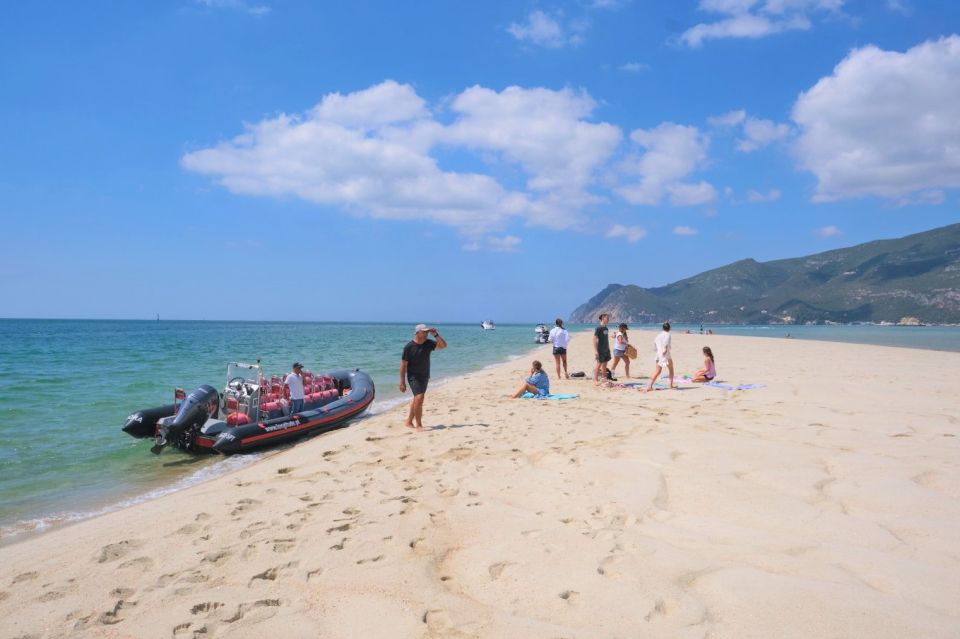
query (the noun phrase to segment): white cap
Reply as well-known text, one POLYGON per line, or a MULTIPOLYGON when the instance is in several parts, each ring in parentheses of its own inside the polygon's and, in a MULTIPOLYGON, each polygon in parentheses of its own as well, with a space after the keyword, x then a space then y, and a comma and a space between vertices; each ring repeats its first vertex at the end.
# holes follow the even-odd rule
POLYGON ((416 325, 415 330, 417 332, 426 332, 430 329, 429 328, 426 324, 420 324, 416 325))

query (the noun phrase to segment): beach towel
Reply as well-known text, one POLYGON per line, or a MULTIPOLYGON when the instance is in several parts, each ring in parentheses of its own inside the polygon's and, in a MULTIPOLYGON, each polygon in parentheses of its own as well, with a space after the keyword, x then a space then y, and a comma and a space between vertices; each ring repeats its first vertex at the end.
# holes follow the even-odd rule
POLYGON ((706 386, 726 390, 745 390, 765 388, 766 384, 746 384, 730 385, 711 381, 703 384, 706 386))
POLYGON ((529 392, 525 392, 520 398, 527 399, 556 400, 576 399, 579 395, 560 394, 538 395, 529 392))

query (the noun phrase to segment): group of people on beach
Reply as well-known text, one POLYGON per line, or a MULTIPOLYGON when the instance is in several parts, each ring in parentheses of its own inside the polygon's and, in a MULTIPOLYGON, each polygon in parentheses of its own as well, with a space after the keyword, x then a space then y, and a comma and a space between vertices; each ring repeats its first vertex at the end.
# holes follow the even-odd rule
MULTIPOLYGON (((401 356, 399 390, 404 393, 409 385, 413 396, 404 426, 422 432, 423 404, 430 376, 430 356, 433 351, 447 348, 447 343, 439 334, 437 328, 419 324, 415 327, 414 338, 405 345, 401 356)), ((593 337, 595 364, 593 377, 595 385, 605 384, 611 378, 621 360, 624 364, 625 378, 630 379, 630 361, 637 356, 636 349, 629 343, 628 324, 620 323, 613 337, 612 353, 608 327, 609 313, 601 313, 593 337)), ((645 391, 651 391, 665 368, 668 372, 669 388, 676 388, 674 380, 675 373, 671 350, 672 343, 670 322, 664 322, 661 331, 655 339, 655 367, 645 391)), ((550 394, 549 378, 540 360, 533 360, 528 378, 526 377, 511 397, 518 398, 528 393, 534 396, 546 396, 550 394)), ((561 378, 561 367, 565 378, 570 378, 567 366, 567 350, 570 338, 562 319, 557 318, 548 338, 553 347, 557 378, 561 378)), ((691 377, 692 382, 710 382, 716 377, 714 354, 709 346, 702 348, 705 365, 691 377)))
MULTIPOLYGON (((612 360, 612 365, 606 366, 611 359, 611 355, 607 324, 609 320, 609 314, 603 313, 598 317, 599 324, 593 334, 593 345, 595 358, 594 383, 599 385, 612 378, 618 364, 623 360, 625 369, 625 378, 630 379, 630 360, 636 357, 636 349, 629 343, 627 323, 620 323, 614 337, 612 360)), ((655 348, 655 367, 645 391, 652 391, 657 380, 665 368, 667 368, 670 388, 676 388, 674 381, 675 373, 671 350, 672 348, 671 326, 669 322, 663 322, 661 331, 654 340, 655 348)), ((701 383, 712 381, 716 375, 714 356, 711 348, 706 346, 702 350, 704 357, 704 367, 696 371, 690 381, 701 383)))

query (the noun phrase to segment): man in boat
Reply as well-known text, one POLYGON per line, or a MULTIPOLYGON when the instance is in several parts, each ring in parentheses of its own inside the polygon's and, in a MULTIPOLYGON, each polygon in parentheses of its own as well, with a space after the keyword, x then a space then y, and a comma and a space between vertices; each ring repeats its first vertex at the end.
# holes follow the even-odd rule
POLYGON ((302 411, 304 402, 304 389, 302 375, 302 364, 296 361, 292 366, 292 372, 287 375, 284 382, 288 387, 290 391, 291 406, 290 411, 291 416, 298 412, 302 411))
POLYGON ((413 396, 405 426, 409 428, 414 428, 414 422, 417 431, 423 431, 422 416, 424 399, 430 375, 430 358, 432 351, 445 348, 447 344, 439 334, 437 329, 423 324, 418 324, 415 329, 414 338, 406 344, 403 350, 400 368, 400 379, 399 388, 402 393, 406 391, 408 383, 413 396), (428 335, 432 335, 436 340, 428 339, 428 335))

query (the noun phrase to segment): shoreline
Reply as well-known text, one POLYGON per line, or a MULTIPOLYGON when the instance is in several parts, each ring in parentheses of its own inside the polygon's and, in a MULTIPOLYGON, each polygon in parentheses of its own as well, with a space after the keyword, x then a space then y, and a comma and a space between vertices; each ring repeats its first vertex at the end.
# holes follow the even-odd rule
MULTIPOLYGON (((0 526, 0 548, 44 535, 64 527, 72 526, 82 522, 181 492, 239 471, 267 457, 282 453, 313 438, 313 437, 280 446, 229 457, 213 455, 206 461, 205 466, 187 475, 168 481, 160 481, 147 490, 129 494, 117 500, 105 499, 87 510, 49 513, 22 519, 0 526), (213 469, 214 465, 223 465, 228 467, 213 469)), ((406 405, 412 398, 406 393, 399 396, 378 400, 362 415, 346 428, 352 428, 366 420, 406 405)), ((435 390, 450 382, 471 374, 498 367, 523 358, 527 354, 507 355, 504 360, 482 365, 477 369, 458 375, 453 375, 432 380, 431 390, 435 390)), ((156 460, 152 455, 145 458, 145 463, 156 460)), ((179 451, 170 451, 178 455, 190 455, 179 451)), ((535 351, 537 346, 533 345, 529 352, 535 351)), ((314 437, 321 437, 332 433, 324 433, 314 437)), ((144 453, 148 452, 144 446, 144 453)))
MULTIPOLYGON (((608 637, 641 634, 654 637, 956 636, 960 629, 960 561, 952 550, 960 530, 960 424, 954 414, 956 382, 950 378, 960 354, 828 342, 748 340, 738 336, 674 335, 677 373, 692 372, 707 338, 717 356, 718 379, 733 383, 764 383, 761 390, 729 391, 686 384, 682 390, 650 393, 594 386, 591 380, 555 380, 549 344, 526 352, 544 362, 554 392, 578 394, 576 401, 507 400, 529 365, 522 357, 439 385, 427 395, 424 434, 403 429, 401 405, 342 430, 311 439, 210 482, 0 548, 9 577, 0 587, 0 610, 10 635, 146 637, 288 634, 297 637, 325 636, 608 637), (928 370, 932 375, 903 375, 904 369, 928 370)), ((590 334, 572 333, 569 370, 591 372, 590 334)), ((634 374, 647 376, 654 332, 630 331, 638 351, 634 374)))
MULTIPOLYGON (((169 482, 159 482, 147 491, 128 495, 120 500, 104 502, 89 510, 60 512, 21 520, 2 526, 0 537, 0 548, 43 535, 56 530, 171 495, 237 472, 270 456, 283 453, 294 446, 301 445, 309 440, 300 440, 287 445, 227 458, 212 457, 206 466, 192 473, 169 482), (209 468, 216 463, 227 463, 229 459, 239 462, 238 466, 220 470, 209 468), (32 528, 16 529, 20 524, 33 524, 32 528)), ((441 389, 446 384, 488 370, 496 369, 534 354, 545 345, 533 345, 528 351, 518 355, 508 355, 504 360, 484 365, 477 369, 462 374, 448 376, 432 381, 431 390, 441 389)), ((381 414, 404 407, 411 399, 405 394, 383 400, 381 404, 376 403, 348 429, 381 414)), ((844 342, 797 337, 802 343, 843 344, 856 347, 904 349, 934 352, 955 352, 951 350, 926 349, 910 346, 871 344, 856 342, 844 342)), ((774 336, 683 333, 677 329, 673 334, 706 340, 719 337, 770 338, 774 336)), ((632 328, 630 333, 649 333, 654 336, 658 330, 641 324, 641 328, 632 328)), ((553 379, 553 364, 552 355, 542 361, 546 370, 553 379)), ((593 329, 572 330, 570 335, 585 335, 589 339, 593 329)), ((592 368, 584 370, 588 379, 592 377, 592 368)), ((742 325, 746 329, 767 328, 758 326, 742 325)), ((666 379, 665 369, 660 380, 666 379)), ((636 361, 643 361, 642 354, 636 361)))

